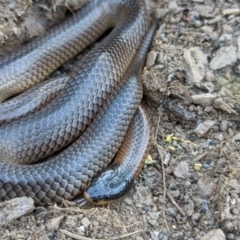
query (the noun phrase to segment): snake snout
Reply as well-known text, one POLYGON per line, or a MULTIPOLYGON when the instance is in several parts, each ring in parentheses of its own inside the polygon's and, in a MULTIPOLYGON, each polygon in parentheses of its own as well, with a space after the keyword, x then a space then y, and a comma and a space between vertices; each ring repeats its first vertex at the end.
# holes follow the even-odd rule
POLYGON ((122 197, 128 193, 133 183, 133 179, 126 178, 118 171, 117 167, 113 166, 106 169, 94 178, 91 184, 85 189, 84 194, 84 195, 88 202, 98 205, 103 205, 108 203, 114 200, 116 200, 122 197))

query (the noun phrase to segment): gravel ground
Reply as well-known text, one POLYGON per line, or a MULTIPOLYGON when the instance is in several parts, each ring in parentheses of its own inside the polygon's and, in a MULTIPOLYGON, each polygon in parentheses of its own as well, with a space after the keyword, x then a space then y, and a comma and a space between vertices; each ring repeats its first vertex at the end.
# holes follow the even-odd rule
MULTIPOLYGON (((240 239, 240 143, 239 119, 240 105, 238 92, 240 88, 240 4, 235 0, 178 0, 146 0, 148 8, 158 19, 162 19, 150 50, 143 75, 145 94, 144 101, 151 115, 155 128, 153 146, 144 168, 130 193, 123 199, 103 207, 80 209, 66 202, 63 206, 39 207, 31 207, 31 213, 1 225, 0 230, 1 239, 120 239, 124 238, 140 240, 147 239, 199 239, 203 240, 216 239, 240 239)), ((17 49, 25 42, 46 32, 48 28, 63 20, 66 10, 70 16, 72 11, 79 8, 81 1, 59 0, 50 1, 12 0, 0 0, 0 56, 17 49)), ((5 219, 7 210, 11 213, 14 204, 7 205, 1 204, 0 209, 0 220, 5 219)), ((57 72, 66 72, 71 68, 71 64, 67 64, 57 72)))

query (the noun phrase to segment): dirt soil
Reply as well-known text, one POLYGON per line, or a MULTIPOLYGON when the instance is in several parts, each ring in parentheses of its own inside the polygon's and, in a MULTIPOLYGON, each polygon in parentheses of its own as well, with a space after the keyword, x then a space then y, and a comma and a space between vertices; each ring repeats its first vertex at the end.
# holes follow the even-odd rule
MULTIPOLYGON (((0 226, 0 239, 42 239, 134 239, 138 240, 149 239, 188 239, 240 239, 240 126, 239 116, 240 108, 239 96, 240 82, 240 3, 236 0, 146 0, 149 11, 161 20, 148 56, 143 75, 145 94, 144 101, 151 115, 154 125, 154 142, 144 168, 130 193, 123 199, 103 207, 90 207, 86 209, 77 208, 68 203, 61 206, 37 207, 30 213, 0 226)), ((27 42, 47 32, 52 26, 60 23, 64 18, 66 13, 70 15, 86 1, 68 0, 0 0, 0 56, 4 57, 7 53, 14 51, 27 42)), ((65 64, 61 71, 67 71, 70 64, 65 64)))

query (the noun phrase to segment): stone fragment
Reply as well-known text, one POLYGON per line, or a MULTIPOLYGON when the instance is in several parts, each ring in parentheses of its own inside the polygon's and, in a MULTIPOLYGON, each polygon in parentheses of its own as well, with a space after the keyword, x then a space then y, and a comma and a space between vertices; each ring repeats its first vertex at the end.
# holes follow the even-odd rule
POLYGON ((214 193, 213 192, 215 185, 211 178, 206 177, 204 178, 200 178, 197 183, 199 194, 203 198, 205 198, 210 196, 214 193))
POLYGON ((193 215, 194 211, 194 202, 190 200, 189 200, 187 205, 186 203, 183 207, 183 211, 187 214, 185 215, 189 217, 193 215))
POLYGON ((147 56, 146 64, 147 68, 151 68, 155 63, 157 56, 157 52, 154 50, 153 50, 149 52, 147 56))
POLYGON ((227 222, 224 222, 223 226, 222 226, 225 231, 228 232, 234 232, 236 230, 233 222, 229 221, 225 221, 227 222))
POLYGON ((238 115, 238 114, 234 109, 234 107, 228 99, 224 99, 221 97, 219 97, 215 99, 213 104, 214 108, 222 110, 230 114, 233 114, 238 115))
POLYGON ((18 197, 20 198, 15 198, 1 203, 0 206, 0 225, 1 225, 8 222, 18 218, 31 212, 35 209, 34 202, 32 198, 28 197, 18 197))
POLYGON ((193 213, 195 214, 192 214, 191 218, 193 222, 198 222, 200 220, 201 214, 197 212, 193 213))
POLYGON ((124 202, 128 205, 132 205, 133 202, 132 199, 128 198, 130 197, 125 197, 127 198, 124 198, 124 202))
POLYGON ((174 170, 174 172, 173 172, 175 177, 179 178, 183 178, 184 179, 188 178, 189 172, 189 167, 187 162, 185 161, 183 161, 179 163, 174 170))
POLYGON ((196 47, 195 47, 185 50, 183 55, 187 71, 188 71, 189 77, 187 80, 189 85, 194 86, 200 87, 203 79, 204 79, 208 63, 207 60, 206 55, 202 52, 200 48, 196 47))
POLYGON ((79 226, 81 227, 77 227, 77 233, 82 236, 85 236, 85 232, 86 230, 84 226, 79 226))
POLYGON ((46 224, 47 230, 49 231, 53 231, 59 228, 60 225, 64 217, 63 215, 61 216, 55 217, 49 220, 46 224))
POLYGON ((232 137, 232 142, 239 141, 240 139, 240 132, 236 134, 232 137))
POLYGON ((228 128, 228 124, 229 124, 227 120, 222 120, 220 124, 220 129, 222 132, 226 132, 228 128))
POLYGON ((170 207, 166 209, 166 213, 172 217, 175 218, 177 214, 176 210, 174 208, 170 207))
POLYGON ((215 123, 215 121, 214 121, 209 120, 205 121, 199 124, 193 131, 194 133, 198 135, 198 137, 202 137, 206 135, 208 133, 215 123))
POLYGON ((213 8, 209 6, 199 5, 197 5, 193 7, 193 10, 197 12, 200 16, 205 17, 207 18, 212 17, 217 14, 215 13, 213 13, 213 8))
POLYGON ((148 212, 148 216, 149 215, 151 219, 155 220, 159 219, 160 213, 161 212, 148 212))
POLYGON ((228 233, 227 235, 227 239, 230 240, 235 240, 236 239, 234 234, 232 233, 228 233))
POLYGON ((172 197, 175 198, 179 198, 180 196, 180 191, 178 190, 172 190, 174 191, 169 191, 172 197))
POLYGON ((196 104, 197 104, 204 107, 211 106, 212 106, 215 99, 216 99, 217 95, 212 93, 204 93, 200 94, 192 95, 192 99, 195 105, 196 104))
POLYGON ((75 215, 76 216, 68 216, 67 215, 65 224, 71 226, 72 227, 76 227, 77 225, 77 218, 79 218, 75 215))
POLYGON ((224 137, 222 133, 216 133, 215 137, 214 138, 220 142, 222 142, 224 139, 224 137))
POLYGON ((214 229, 210 231, 204 236, 199 240, 224 240, 226 239, 225 235, 221 229, 214 229))
POLYGON ((166 92, 167 92, 168 89, 165 80, 162 78, 160 73, 152 74, 152 72, 147 70, 145 71, 144 72, 142 78, 143 81, 144 93, 147 97, 147 100, 151 102, 153 104, 157 106, 162 102, 166 92))
POLYGON ((88 218, 86 217, 85 217, 81 220, 81 224, 86 228, 90 225, 90 222, 88 218))
POLYGON ((210 63, 210 68, 214 70, 220 69, 224 67, 234 63, 237 59, 237 51, 236 47, 232 45, 233 46, 222 47, 217 51, 215 55, 212 59, 210 63))
POLYGON ((159 19, 163 17, 166 16, 169 11, 169 9, 168 8, 164 9, 159 8, 155 10, 155 16, 158 20, 159 19))

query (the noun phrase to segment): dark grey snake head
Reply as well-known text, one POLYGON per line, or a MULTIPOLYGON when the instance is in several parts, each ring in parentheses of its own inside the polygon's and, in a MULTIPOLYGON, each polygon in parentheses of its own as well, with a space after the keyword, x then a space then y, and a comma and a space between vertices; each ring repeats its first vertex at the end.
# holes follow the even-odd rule
POLYGON ((87 200, 89 202, 97 205, 101 205, 106 204, 112 201, 124 196, 128 193, 131 188, 133 184, 134 180, 131 178, 126 177, 126 174, 122 174, 120 170, 118 165, 114 165, 107 168, 95 177, 90 185, 86 188, 84 192, 84 196, 87 200))

